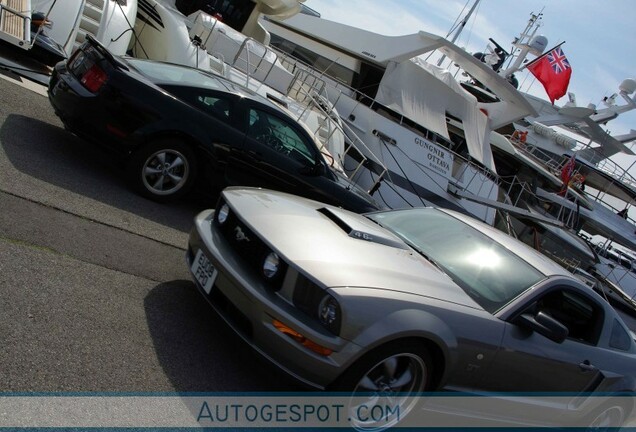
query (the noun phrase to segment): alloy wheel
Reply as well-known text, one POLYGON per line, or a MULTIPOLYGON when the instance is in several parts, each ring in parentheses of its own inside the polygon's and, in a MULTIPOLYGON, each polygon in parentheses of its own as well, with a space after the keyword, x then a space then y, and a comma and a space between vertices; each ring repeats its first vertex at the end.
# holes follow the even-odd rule
POLYGON ((142 167, 141 175, 144 186, 152 193, 158 195, 168 195, 173 194, 180 190, 187 182, 190 171, 187 159, 183 154, 176 150, 170 149, 162 149, 150 155, 146 160, 142 167))
POLYGON ((415 407, 418 401, 418 393, 424 391, 428 376, 426 364, 420 357, 412 353, 401 353, 387 357, 370 368, 361 378, 355 386, 349 411, 353 426, 360 430, 381 430, 395 425, 415 407))

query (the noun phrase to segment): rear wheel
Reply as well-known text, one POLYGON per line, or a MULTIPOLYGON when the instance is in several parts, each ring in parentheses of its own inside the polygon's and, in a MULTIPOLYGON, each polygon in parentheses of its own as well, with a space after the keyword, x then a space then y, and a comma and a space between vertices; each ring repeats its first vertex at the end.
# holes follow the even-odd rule
POLYGON ((190 190, 194 183, 197 173, 194 153, 188 145, 174 139, 164 138, 146 145, 133 154, 128 163, 128 176, 132 187, 140 194, 150 199, 161 202, 169 201, 182 196, 190 190))
POLYGON ((356 429, 375 430, 392 427, 407 416, 417 405, 419 401, 418 393, 426 391, 430 387, 433 370, 433 363, 427 349, 415 341, 401 341, 397 343, 388 344, 364 356, 350 367, 332 386, 332 390, 352 392, 348 412, 351 423, 356 429))

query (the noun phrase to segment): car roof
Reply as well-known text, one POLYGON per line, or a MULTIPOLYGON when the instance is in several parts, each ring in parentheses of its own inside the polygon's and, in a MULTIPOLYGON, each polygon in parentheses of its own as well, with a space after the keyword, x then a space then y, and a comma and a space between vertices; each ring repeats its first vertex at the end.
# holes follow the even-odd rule
POLYGON ((155 84, 161 86, 174 86, 209 89, 232 94, 244 98, 249 99, 269 107, 289 117, 287 113, 277 105, 266 98, 246 87, 210 72, 183 65, 165 62, 128 57, 124 57, 127 63, 131 65, 136 71, 155 84))

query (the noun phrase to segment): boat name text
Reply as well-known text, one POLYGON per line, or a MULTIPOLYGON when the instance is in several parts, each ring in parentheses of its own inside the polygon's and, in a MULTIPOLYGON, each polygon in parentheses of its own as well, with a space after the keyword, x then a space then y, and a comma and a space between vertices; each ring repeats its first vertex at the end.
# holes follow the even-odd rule
POLYGON ((371 58, 376 58, 376 55, 373 54, 366 51, 362 51, 362 54, 371 58))
POLYGON ((439 172, 445 175, 448 175, 450 171, 450 164, 447 159, 448 159, 449 154, 437 146, 425 140, 418 137, 414 137, 415 144, 423 148, 427 151, 427 159, 429 162, 429 166, 439 172))

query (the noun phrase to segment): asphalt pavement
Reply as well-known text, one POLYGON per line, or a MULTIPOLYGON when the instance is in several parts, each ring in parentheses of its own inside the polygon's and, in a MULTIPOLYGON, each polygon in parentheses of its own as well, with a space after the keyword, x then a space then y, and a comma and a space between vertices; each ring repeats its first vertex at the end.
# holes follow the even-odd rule
POLYGON ((66 131, 52 110, 43 87, 3 73, 0 79, 0 344, 0 392, 87 391, 112 392, 157 392, 290 391, 305 390, 293 380, 274 368, 234 335, 203 301, 190 280, 183 255, 193 217, 211 204, 200 199, 162 205, 141 198, 126 187, 120 162, 66 131))

